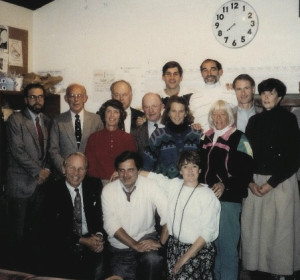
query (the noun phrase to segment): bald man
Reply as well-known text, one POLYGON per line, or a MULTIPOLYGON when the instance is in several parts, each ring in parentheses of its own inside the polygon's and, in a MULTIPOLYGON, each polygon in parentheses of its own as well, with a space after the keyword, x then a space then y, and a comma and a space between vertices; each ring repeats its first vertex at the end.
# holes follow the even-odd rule
POLYGON ((125 112, 126 110, 127 116, 124 122, 124 128, 127 133, 133 133, 133 132, 137 127, 137 121, 138 117, 143 117, 144 113, 131 107, 130 107, 132 99, 132 88, 130 84, 126 81, 124 80, 120 80, 113 83, 110 88, 111 92, 111 98, 117 100, 119 100, 123 105, 125 112))
POLYGON ((54 119, 50 134, 50 143, 49 152, 51 160, 59 174, 63 173, 62 167, 64 159, 70 154, 76 152, 80 152, 84 153, 89 136, 93 133, 103 128, 103 124, 99 116, 99 115, 89 112, 84 109, 84 106, 88 99, 85 87, 79 84, 72 84, 67 87, 64 99, 69 105, 69 110, 61 114, 56 118, 54 119))
POLYGON ((142 100, 142 105, 147 121, 145 122, 133 132, 133 135, 137 144, 139 153, 143 158, 144 148, 148 145, 148 141, 153 131, 156 129, 156 125, 160 128, 165 126, 161 124, 161 114, 164 107, 162 100, 159 94, 155 93, 146 93, 142 100))

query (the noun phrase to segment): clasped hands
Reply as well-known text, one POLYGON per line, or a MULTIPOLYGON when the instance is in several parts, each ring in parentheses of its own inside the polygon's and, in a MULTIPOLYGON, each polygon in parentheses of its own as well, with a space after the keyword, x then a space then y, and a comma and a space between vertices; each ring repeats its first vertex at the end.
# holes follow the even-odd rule
POLYGON ((87 237, 81 237, 79 241, 79 243, 87 247, 92 251, 96 253, 99 253, 103 251, 105 241, 104 243, 104 240, 100 236, 92 234, 91 236, 87 237))
POLYGON ((249 187, 252 193, 257 196, 260 197, 264 196, 266 194, 274 188, 270 185, 271 184, 265 183, 261 185, 260 186, 255 183, 254 184, 253 182, 249 184, 249 187))
POLYGON ((159 242, 155 240, 151 239, 145 239, 147 240, 138 241, 133 248, 135 250, 138 252, 148 252, 153 250, 155 251, 162 247, 161 246, 159 242))

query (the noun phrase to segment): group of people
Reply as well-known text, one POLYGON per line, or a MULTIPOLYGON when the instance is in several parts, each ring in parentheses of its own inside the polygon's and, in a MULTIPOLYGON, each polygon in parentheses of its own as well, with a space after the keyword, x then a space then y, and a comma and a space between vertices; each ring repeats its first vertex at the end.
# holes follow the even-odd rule
POLYGON ((83 108, 88 99, 84 85, 69 84, 64 98, 71 109, 51 120, 42 113, 45 100, 45 90, 40 84, 30 84, 24 90, 25 109, 10 116, 7 121, 8 165, 6 184, 8 226, 10 251, 15 269, 31 270, 39 274, 78 279, 132 279, 201 279, 238 280, 239 259, 242 258, 242 268, 251 272, 252 279, 282 279, 293 279, 294 273, 300 269, 300 211, 299 192, 296 173, 300 165, 300 134, 296 116, 279 105, 286 93, 286 87, 281 81, 273 78, 262 81, 258 86, 262 108, 254 106, 255 81, 248 75, 242 74, 233 79, 232 88, 219 82, 223 72, 222 66, 217 60, 207 59, 199 67, 205 86, 197 93, 189 92, 180 87, 184 72, 179 63, 174 61, 167 62, 162 69, 162 78, 167 88, 159 93, 146 93, 142 100, 143 113, 131 107, 132 89, 128 81, 118 80, 111 85, 111 98, 102 105, 97 113, 88 112, 83 108), (25 261, 24 254, 31 251, 30 264, 25 261))

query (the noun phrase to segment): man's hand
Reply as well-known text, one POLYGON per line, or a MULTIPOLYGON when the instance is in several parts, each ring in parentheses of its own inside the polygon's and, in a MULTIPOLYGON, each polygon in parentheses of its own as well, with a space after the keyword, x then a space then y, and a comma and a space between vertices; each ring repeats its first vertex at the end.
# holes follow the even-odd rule
POLYGON ((192 126, 191 127, 196 130, 203 131, 203 130, 200 123, 194 123, 190 125, 192 126))
POLYGON ((144 117, 138 117, 136 121, 136 125, 139 126, 141 126, 146 120, 146 118, 144 117))
POLYGON ((79 241, 79 243, 87 247, 92 251, 96 253, 98 253, 102 252, 104 247, 104 243, 103 239, 98 236, 97 236, 93 234, 89 237, 81 237, 79 241))
POLYGON ((215 184, 214 184, 212 188, 211 188, 214 192, 217 198, 220 198, 224 192, 225 188, 224 184, 220 182, 215 184))
POLYGON ((51 173, 49 169, 45 168, 43 168, 39 173, 38 183, 37 183, 38 185, 43 183, 48 178, 50 174, 51 173))
POLYGON ((158 250, 161 246, 159 242, 155 240, 151 239, 146 239, 148 240, 144 240, 137 242, 134 249, 139 252, 148 252, 154 250, 154 251, 158 250))

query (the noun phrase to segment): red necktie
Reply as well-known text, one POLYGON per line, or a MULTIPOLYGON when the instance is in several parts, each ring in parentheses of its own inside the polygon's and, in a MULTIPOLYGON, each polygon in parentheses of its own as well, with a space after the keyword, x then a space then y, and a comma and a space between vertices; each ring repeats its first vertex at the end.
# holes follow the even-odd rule
POLYGON ((38 137, 38 139, 40 146, 42 154, 42 159, 44 155, 44 138, 43 134, 42 129, 39 122, 39 117, 37 116, 35 120, 36 122, 36 126, 38 137))

